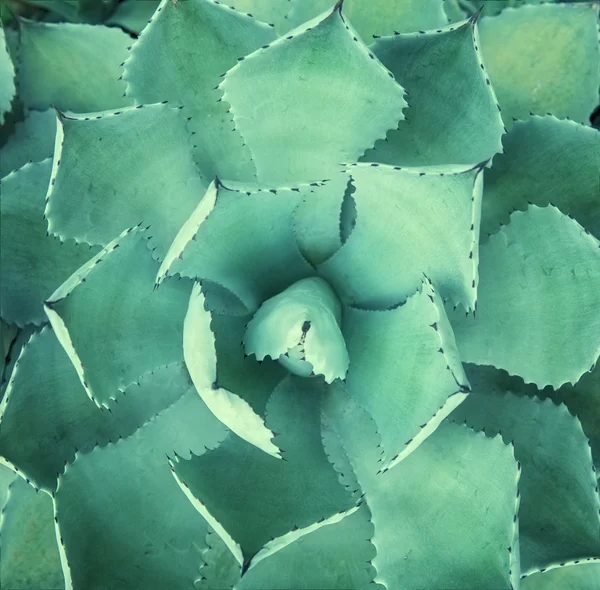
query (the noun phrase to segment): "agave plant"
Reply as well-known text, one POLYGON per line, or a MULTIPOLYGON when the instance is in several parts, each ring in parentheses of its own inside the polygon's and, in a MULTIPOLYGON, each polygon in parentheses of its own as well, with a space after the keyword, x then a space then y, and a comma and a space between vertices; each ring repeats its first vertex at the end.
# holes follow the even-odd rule
POLYGON ((600 500, 596 468, 600 459, 600 387, 596 365, 600 348, 600 136, 589 124, 600 86, 597 4, 498 5, 477 13, 477 2, 385 0, 235 0, 235 9, 214 0, 163 0, 137 40, 107 26, 20 20, 0 38, 0 117, 8 116, 1 154, 1 300, 3 376, 0 422, 2 588, 149 589, 518 589, 598 588, 600 582, 600 500))

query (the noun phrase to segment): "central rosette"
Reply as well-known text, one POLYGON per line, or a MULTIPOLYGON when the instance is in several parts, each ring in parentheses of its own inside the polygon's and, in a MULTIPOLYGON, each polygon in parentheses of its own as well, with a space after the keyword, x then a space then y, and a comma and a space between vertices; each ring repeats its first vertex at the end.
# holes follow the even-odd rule
POLYGON ((314 277, 298 281, 277 295, 265 301, 256 312, 246 328, 244 343, 246 354, 255 356, 260 362, 267 357, 277 361, 293 374, 304 377, 322 375, 328 384, 338 378, 345 378, 349 363, 349 358, 341 328, 342 314, 342 306, 336 294, 326 281, 321 278, 314 277))

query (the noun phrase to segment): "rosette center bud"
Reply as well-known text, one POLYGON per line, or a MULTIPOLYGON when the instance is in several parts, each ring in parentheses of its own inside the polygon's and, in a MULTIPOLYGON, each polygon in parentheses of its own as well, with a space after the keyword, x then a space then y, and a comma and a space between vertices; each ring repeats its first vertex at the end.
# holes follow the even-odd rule
POLYGON ((338 378, 343 379, 348 371, 349 358, 341 328, 342 314, 342 306, 336 294, 326 281, 320 278, 309 278, 298 281, 277 295, 265 301, 257 311, 247 326, 244 339, 245 350, 248 355, 253 355, 260 361, 267 357, 277 360, 291 373, 303 377, 322 375, 328 384, 338 378))

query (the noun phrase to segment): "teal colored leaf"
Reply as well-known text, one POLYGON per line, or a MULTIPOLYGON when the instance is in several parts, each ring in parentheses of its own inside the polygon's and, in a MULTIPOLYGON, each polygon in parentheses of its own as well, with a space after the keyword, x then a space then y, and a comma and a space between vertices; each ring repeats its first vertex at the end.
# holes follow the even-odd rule
POLYGON ((277 360, 292 373, 304 377, 317 375, 324 377, 325 382, 330 383, 336 379, 344 379, 348 370, 349 358, 341 328, 342 318, 342 307, 336 295, 327 282, 318 277, 311 277, 294 283, 282 292, 264 302, 247 325, 243 339, 246 353, 255 357, 257 361, 262 361, 266 358, 277 360))
POLYGON ((0 464, 0 507, 4 507, 8 494, 10 484, 18 477, 13 470, 8 467, 4 465, 0 464))
POLYGON ((182 112, 163 103, 75 117, 59 115, 58 138, 46 211, 50 232, 104 246, 125 229, 141 222, 152 227, 153 243, 157 248, 157 256, 163 256, 182 225, 194 209, 206 188, 206 184, 199 173, 191 155, 191 141, 182 112))
POLYGON ((226 0, 228 5, 243 13, 251 15, 264 23, 268 23, 274 25, 276 31, 281 35, 295 25, 289 21, 288 16, 291 5, 291 0, 226 0))
POLYGON ((216 532, 209 527, 209 530, 206 537, 207 548, 202 555, 204 563, 200 569, 200 577, 196 581, 194 586, 195 590, 220 590, 236 588, 241 576, 241 566, 232 553, 227 545, 216 532))
POLYGON ((443 0, 444 4, 443 3, 444 10, 449 22, 453 23, 461 21, 465 19, 470 16, 467 10, 465 10, 461 4, 461 0, 443 0))
POLYGON ((11 104, 16 92, 15 81, 15 70, 8 50, 6 44, 4 31, 3 27, 0 27, 0 116, 0 123, 3 123, 5 115, 11 108, 11 104))
POLYGON ((586 233, 580 225, 552 206, 541 208, 531 205, 526 212, 516 212, 511 215, 511 221, 481 247, 479 306, 476 319, 456 311, 451 317, 459 351, 464 362, 495 366, 523 378, 526 383, 534 383, 541 388, 549 384, 555 389, 568 382, 573 384, 596 363, 600 346, 600 250, 598 240, 586 233))
POLYGON ((425 283, 420 291, 408 299, 405 304, 385 311, 370 311, 347 307, 344 314, 344 334, 350 358, 350 365, 346 381, 346 390, 374 418, 381 436, 386 463, 401 460, 416 449, 437 427, 450 412, 465 399, 469 386, 460 361, 451 327, 447 319, 441 299, 429 284, 425 283))
POLYGON ((600 556, 600 500, 596 488, 597 484, 587 439, 577 418, 573 417, 564 405, 557 406, 549 399, 542 401, 534 397, 520 397, 510 394, 488 394, 475 392, 452 414, 452 420, 459 422, 465 420, 468 425, 491 436, 501 433, 504 440, 514 445, 515 455, 523 467, 519 486, 521 494, 519 521, 521 568, 524 574, 533 572, 557 562, 600 556))
POLYGON ((600 158, 600 133, 594 129, 569 121, 557 119, 551 116, 534 116, 515 123, 503 140, 503 153, 496 156, 490 169, 486 170, 485 175, 481 228, 482 238, 497 231, 501 224, 506 224, 513 209, 525 210, 529 201, 541 206, 552 203, 565 213, 573 217, 585 228, 600 239, 600 209, 598 205, 600 158))
POLYGON ((195 157, 203 173, 208 178, 220 177, 229 180, 252 180, 254 176, 254 165, 249 151, 239 133, 235 128, 229 108, 216 87, 222 74, 235 65, 238 59, 271 42, 276 37, 273 28, 225 5, 211 0, 187 0, 179 2, 163 0, 149 25, 139 37, 125 66, 124 78, 128 83, 127 94, 134 98, 137 104, 167 100, 184 106, 185 117, 191 117, 190 128, 197 134, 195 157))
MULTIPOLYGON (((4 366, 2 375, 0 378, 0 403, 7 389, 9 380, 22 349, 36 329, 33 324, 29 324, 25 328, 17 329, 16 326, 10 326, 4 333, 4 336, 12 332, 13 336, 10 341, 4 340, 5 346, 4 366)), ((6 326, 0 319, 0 326, 6 326)), ((0 331, 4 332, 4 327, 0 331)))
POLYGON ((521 396, 526 395, 543 399, 550 398, 556 405, 563 404, 568 408, 569 412, 578 418, 583 428, 585 435, 589 440, 596 469, 600 471, 600 363, 597 363, 594 369, 590 372, 585 373, 575 385, 565 384, 555 391, 549 386, 539 391, 534 384, 525 384, 522 378, 509 375, 506 371, 496 369, 490 366, 465 365, 465 370, 475 392, 502 394, 508 392, 521 396))
MULTIPOLYGON (((391 35, 394 31, 405 32, 434 28, 445 25, 447 21, 443 8, 443 0, 370 0, 366 2, 362 0, 345 0, 343 8, 345 14, 365 42, 369 43, 373 36, 391 35)), ((317 16, 322 12, 330 9, 334 2, 333 0, 290 0, 291 8, 288 20, 296 26, 317 16)))
POLYGON ((342 243, 342 207, 346 191, 350 186, 348 176, 344 173, 338 173, 331 176, 327 183, 317 188, 313 192, 304 191, 301 200, 294 211, 292 221, 294 232, 299 249, 305 258, 313 265, 320 264, 338 250, 342 243))
POLYGON ((2 404, 0 404, 0 459, 19 470, 20 474, 37 487, 52 491, 56 488, 57 475, 63 468, 66 461, 73 462, 76 451, 88 452, 96 445, 104 446, 109 442, 130 435, 157 413, 176 401, 181 393, 192 386, 187 372, 180 362, 160 367, 140 377, 109 402, 107 411, 101 411, 87 395, 69 358, 50 329, 46 328, 34 334, 22 350, 2 404))
POLYGON ((138 34, 145 28, 160 3, 160 0, 123 0, 117 4, 114 11, 110 17, 106 22, 107 25, 115 25, 138 34))
POLYGON ((598 581, 600 578, 600 563, 588 563, 580 562, 575 564, 568 564, 568 567, 556 567, 540 573, 536 573, 523 579, 520 586, 522 590, 561 590, 568 588, 587 590, 585 589, 594 590, 598 585, 598 581))
POLYGON ((357 37, 344 17, 339 3, 332 12, 319 17, 245 58, 228 71, 219 87, 224 93, 222 98, 230 104, 234 122, 251 150, 259 182, 274 184, 330 178, 342 163, 356 160, 403 117, 402 110, 406 106, 403 89, 357 37))
MULTIPOLYGON (((189 300, 189 304, 183 327, 183 351, 185 362, 197 392, 215 416, 237 435, 274 457, 280 457, 279 449, 271 441, 274 435, 265 425, 263 416, 267 399, 270 393, 267 386, 270 382, 274 387, 278 374, 269 366, 266 373, 262 373, 255 367, 251 368, 246 362, 242 368, 242 340, 245 324, 236 326, 237 330, 231 332, 231 338, 238 336, 239 349, 235 350, 235 340, 229 340, 229 334, 223 339, 219 337, 219 342, 224 344, 225 351, 225 377, 221 383, 219 376, 219 351, 215 341, 218 324, 213 328, 213 314, 205 308, 205 298, 199 283, 195 283, 189 300), (250 378, 261 377, 251 384, 243 381, 246 376, 250 378), (235 370, 242 369, 236 377, 235 370), (234 391, 229 391, 229 386, 234 386, 234 391), (227 371, 230 366, 234 371, 227 371)), ((223 327, 227 327, 227 318, 221 318, 223 327)))
POLYGON ((191 286, 188 281, 172 282, 155 291, 153 284, 157 263, 148 255, 147 244, 150 238, 146 229, 137 227, 126 231, 75 273, 53 293, 45 304, 45 311, 59 340, 69 356, 87 393, 98 405, 107 407, 107 403, 142 374, 158 366, 181 361, 183 356, 182 341, 183 320, 191 286))
POLYGON ((365 160, 404 166, 422 166, 453 163, 469 165, 489 159, 502 149, 501 140, 503 125, 496 98, 482 60, 477 23, 473 18, 456 25, 450 25, 425 32, 410 33, 377 39, 371 47, 372 51, 391 72, 407 91, 410 107, 404 120, 399 122, 397 129, 389 131, 384 141, 378 141, 373 150, 365 154, 365 160))
POLYGON ((21 478, 16 476, 9 488, 8 499, 2 510, 0 521, 0 548, 2 555, 0 566, 0 586, 7 589, 28 588, 55 590, 62 590, 65 586, 57 544, 53 515, 52 499, 46 493, 38 493, 21 478))
POLYGON ((255 311, 265 299, 275 295, 295 281, 314 274, 314 270, 302 256, 297 245, 292 224, 292 215, 304 194, 317 188, 309 185, 298 188, 248 189, 228 188, 220 182, 213 182, 200 202, 173 242, 161 266, 157 279, 160 284, 168 275, 178 274, 199 280, 208 279, 217 283, 237 296, 249 311, 255 311))
POLYGON ((518 581, 517 511, 519 471, 511 447, 504 445, 500 437, 489 439, 465 427, 445 422, 411 454, 398 464, 375 475, 373 462, 377 454, 372 420, 355 404, 347 404, 347 397, 340 390, 331 392, 325 404, 325 413, 332 421, 348 453, 371 512, 375 531, 373 542, 378 552, 372 561, 377 571, 375 581, 387 587, 414 590, 426 588, 512 588, 518 581))
POLYGON ((28 111, 23 121, 16 124, 14 132, 8 139, 7 143, 2 146, 0 153, 0 177, 4 177, 11 172, 20 168, 29 162, 39 162, 52 156, 54 151, 56 131, 56 116, 54 110, 44 111, 28 111))
POLYGON ((587 121, 598 102, 598 89, 600 82, 600 48, 598 42, 598 5, 594 3, 528 5, 506 9, 499 16, 482 19, 480 27, 482 50, 491 81, 502 107, 505 122, 509 122, 511 117, 522 118, 530 112, 541 115, 549 112, 560 118, 570 117, 580 122, 587 121))
POLYGON ((268 543, 251 561, 248 569, 237 587, 241 590, 285 590, 296 589, 311 590, 322 589, 327 590, 355 588, 364 588, 372 582, 375 572, 370 564, 376 553, 375 548, 370 540, 375 533, 368 507, 364 504, 323 521, 289 533, 268 543))
POLYGON ((51 160, 29 164, 0 180, 0 315, 5 321, 21 326, 30 323, 39 325, 46 321, 42 304, 67 277, 99 251, 85 243, 78 244, 72 240, 63 240, 47 235, 47 227, 44 217, 44 197, 51 175, 51 160))
POLYGON ((350 507, 350 497, 338 482, 337 475, 327 460, 320 437, 320 401, 322 389, 318 381, 289 376, 276 388, 267 406, 267 426, 278 433, 275 439, 284 456, 283 460, 269 455, 231 434, 216 450, 187 461, 178 461, 173 464, 173 469, 184 490, 200 511, 218 522, 224 530, 229 546, 241 561, 240 546, 245 559, 252 557, 273 537, 284 535, 295 527, 302 528, 350 507))
POLYGON ((367 163, 353 165, 347 169, 356 191, 352 196, 356 205, 356 225, 344 245, 330 258, 319 266, 320 273, 331 282, 346 303, 380 309, 392 306, 404 301, 420 287, 425 272, 443 298, 474 308, 477 290, 478 237, 481 185, 480 168, 437 168, 407 169, 367 163))
POLYGON ((64 23, 54 24, 29 21, 20 21, 20 48, 17 81, 20 97, 27 108, 43 110, 53 106, 63 111, 85 112, 100 111, 131 104, 131 99, 124 97, 125 83, 118 79, 120 75, 119 64, 126 59, 132 39, 119 29, 95 25, 64 23))
POLYGON ((167 588, 191 588, 199 576, 208 525, 181 492, 169 469, 167 456, 198 454, 218 444, 226 433, 192 389, 186 391, 175 403, 160 413, 132 436, 86 454, 78 454, 74 463, 65 467, 54 496, 55 510, 62 548, 74 588, 113 588, 118 580, 117 587, 163 590, 167 588))

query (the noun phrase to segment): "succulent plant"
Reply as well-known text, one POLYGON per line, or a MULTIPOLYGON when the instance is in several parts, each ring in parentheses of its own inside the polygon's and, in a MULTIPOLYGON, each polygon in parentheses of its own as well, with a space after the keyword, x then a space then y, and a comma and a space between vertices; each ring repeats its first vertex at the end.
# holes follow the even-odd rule
POLYGON ((0 422, 0 580, 3 588, 148 589, 518 589, 597 588, 600 577, 600 501, 596 468, 600 463, 600 207, 599 198, 600 134, 588 124, 599 99, 598 4, 487 3, 444 0, 231 0, 234 8, 213 0, 163 0, 137 39, 110 26, 16 19, 0 38, 1 195, 0 308, 2 347, 0 422))

